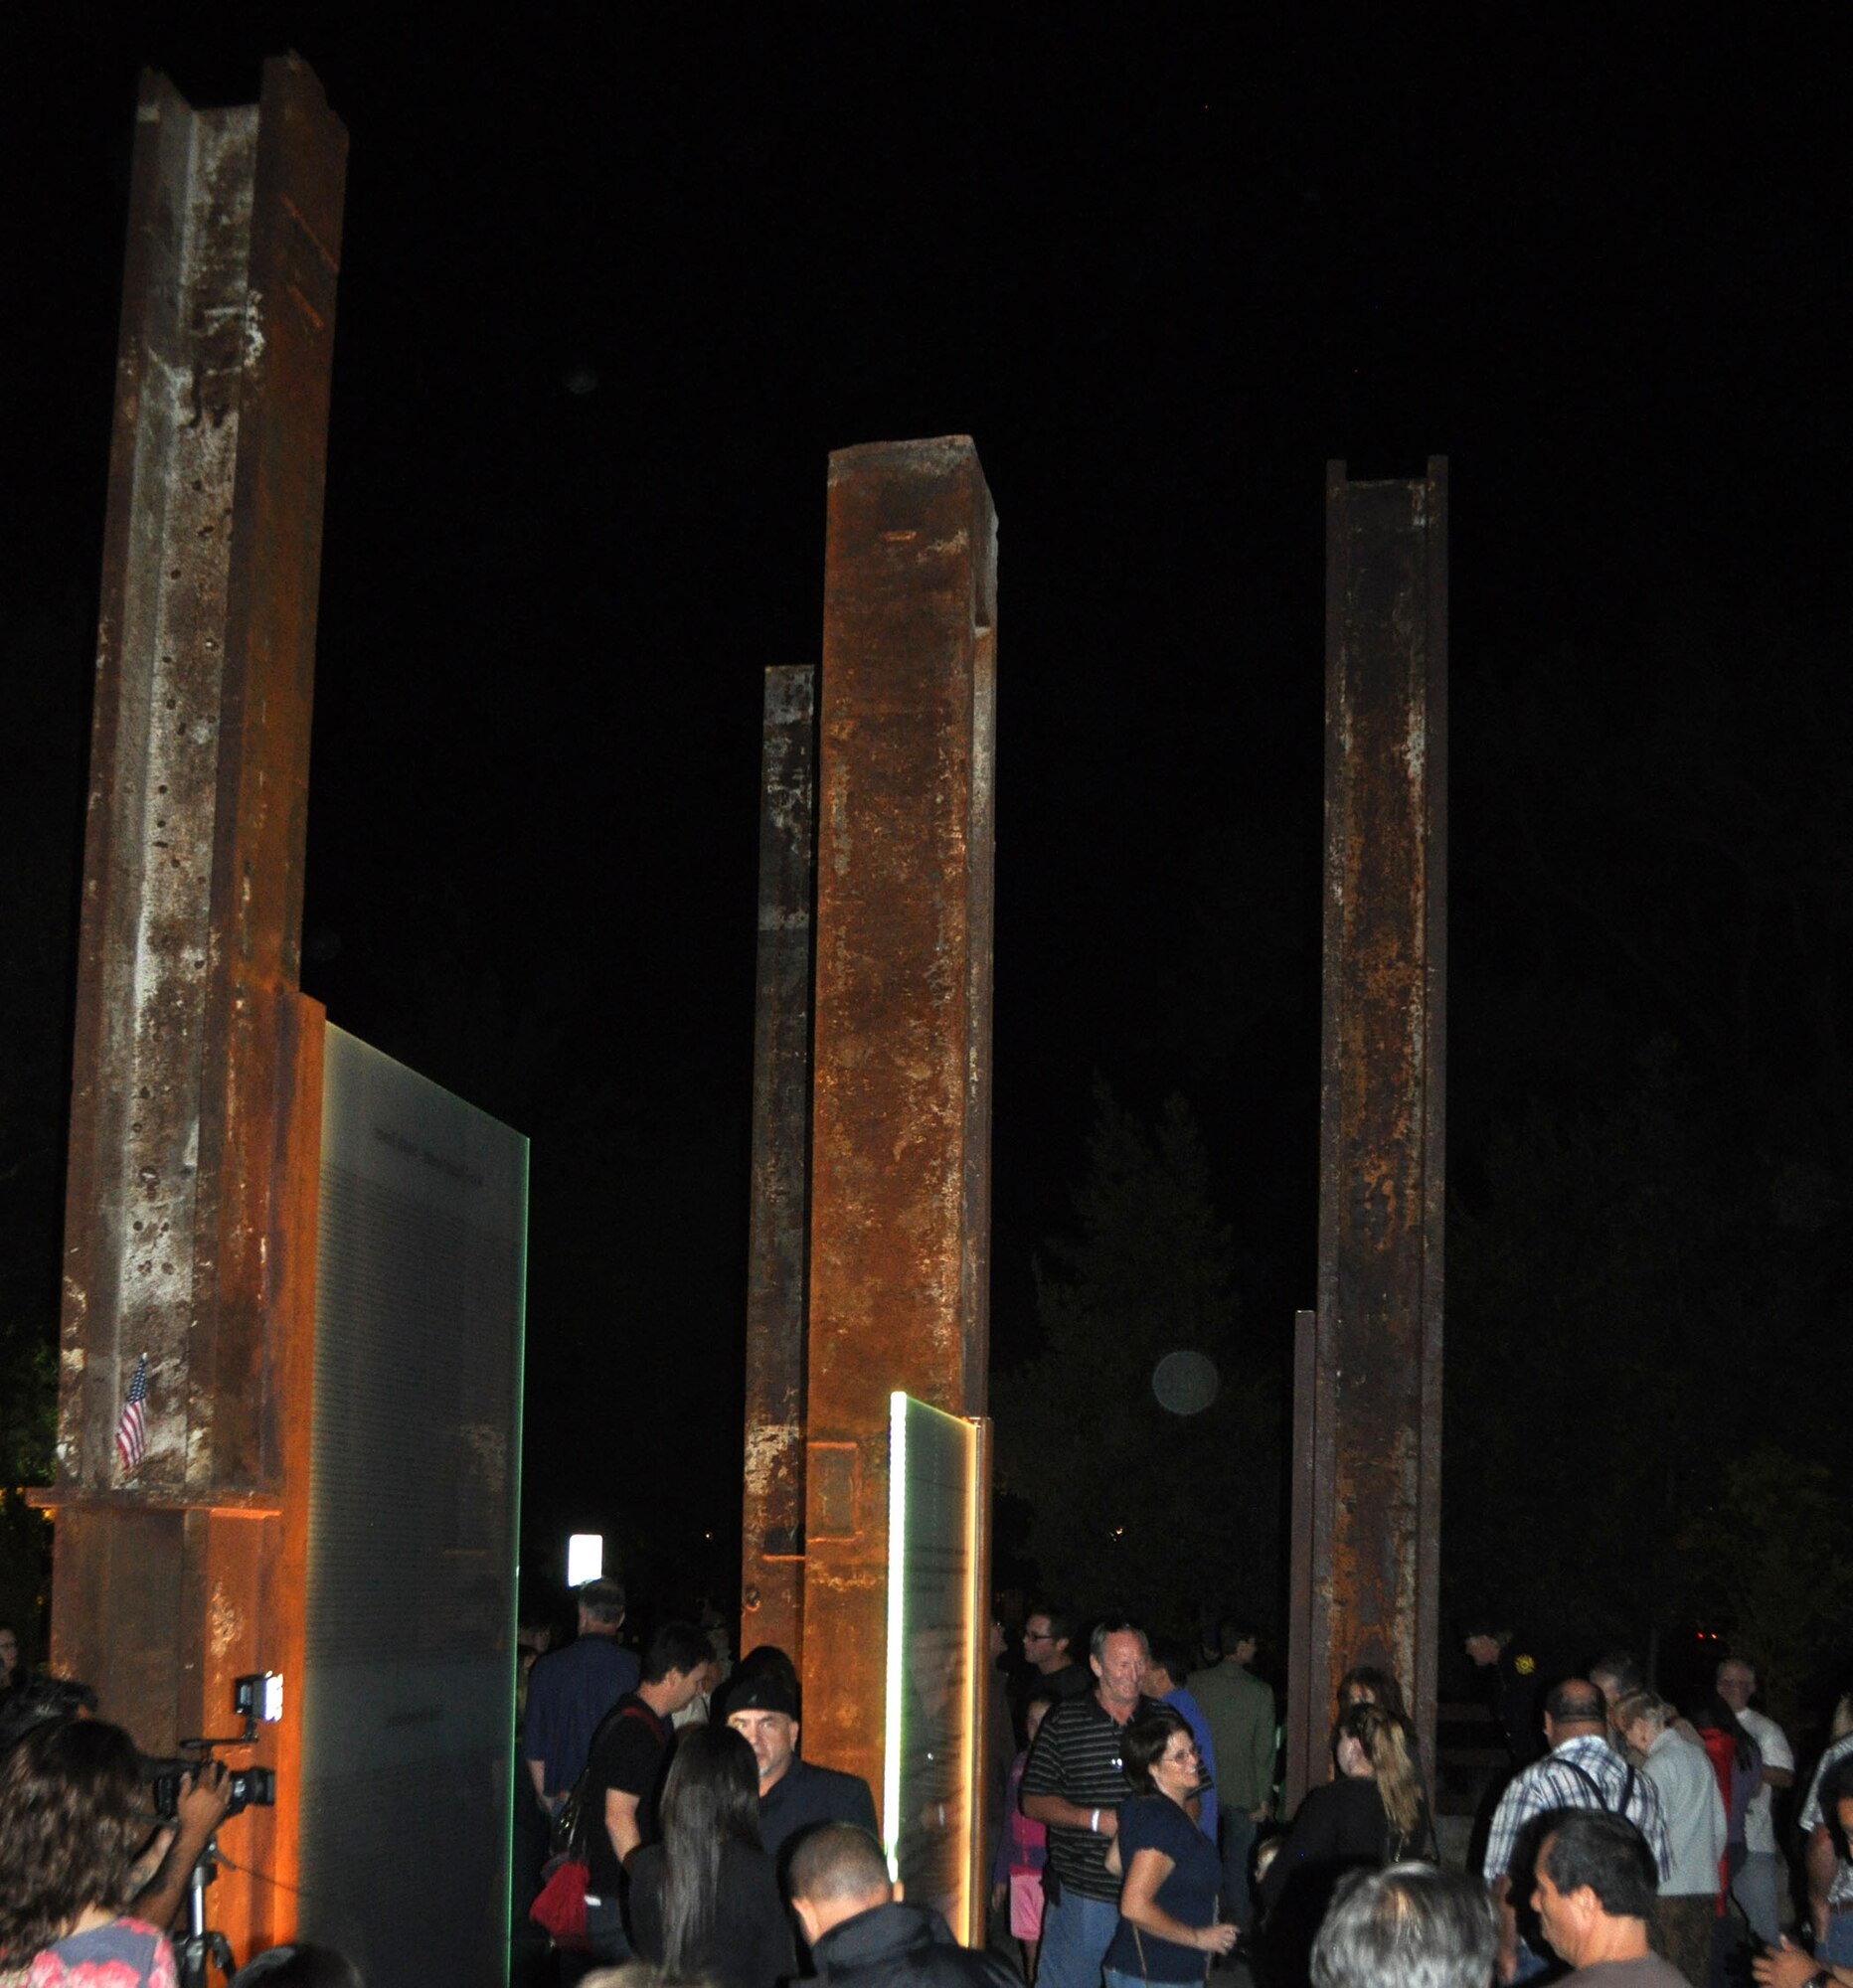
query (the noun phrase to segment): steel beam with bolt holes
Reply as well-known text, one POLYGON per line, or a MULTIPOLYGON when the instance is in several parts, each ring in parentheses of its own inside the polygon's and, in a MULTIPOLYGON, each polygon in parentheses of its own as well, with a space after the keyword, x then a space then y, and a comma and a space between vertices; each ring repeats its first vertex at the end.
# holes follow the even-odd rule
POLYGON ((1317 1309, 1297 1364, 1296 1429, 1311 1465, 1294 1477, 1295 1616, 1289 1687, 1288 1797, 1325 1776, 1323 1752, 1340 1679, 1352 1664, 1379 1664, 1405 1685, 1432 1786, 1439 1523, 1444 1159, 1447 487, 1445 459, 1432 458, 1423 479, 1350 482, 1341 463, 1327 468, 1326 731, 1321 1165, 1317 1309))
MULTIPOLYGON (((304 837, 330 373, 348 140, 308 66, 289 56, 264 64, 259 103, 196 112, 161 75, 144 75, 136 118, 102 577, 74 1058, 56 1483, 40 1500, 56 1513, 53 1662, 97 1688, 102 1714, 129 1727, 144 1751, 167 1755, 184 1737, 230 1731, 232 1678, 258 1669, 300 1677, 302 1529, 287 1517, 307 1462, 322 1011, 298 991, 304 837), (146 1353, 145 1456, 129 1467, 114 1444, 126 1391, 146 1353)), ((233 1869, 213 1891, 214 1917, 242 1953, 267 1941, 292 1912, 289 1814, 254 1807, 224 1829, 233 1869)), ((293 1719, 233 1760, 290 1770, 299 1739, 293 1719)))
POLYGON ((996 522, 973 444, 955 437, 846 448, 830 458, 820 714, 803 1628, 803 1743, 807 1757, 862 1775, 881 1798, 885 1662, 889 1395, 898 1389, 955 1416, 983 1416, 987 1392, 996 522))
POLYGON ((815 813, 815 669, 810 666, 772 667, 765 672, 761 789, 744 1474, 741 1653, 769 1643, 800 1661, 803 1575, 805 1278, 810 1070, 811 925, 815 813))

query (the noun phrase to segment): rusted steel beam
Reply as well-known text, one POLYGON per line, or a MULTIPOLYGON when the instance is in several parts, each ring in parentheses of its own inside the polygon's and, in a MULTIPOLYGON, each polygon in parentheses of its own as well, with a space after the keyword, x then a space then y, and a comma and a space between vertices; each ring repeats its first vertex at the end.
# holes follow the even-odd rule
MULTIPOLYGON (((308 1405, 282 1398, 278 1376, 304 1357, 291 1325, 307 1329, 314 1214, 291 1201, 291 1177, 314 1172, 320 1010, 297 991, 302 868, 329 383, 347 140, 310 69, 291 56, 264 64, 260 103, 196 113, 162 76, 144 75, 137 112, 102 580, 74 1061, 56 1486, 55 1661, 97 1686, 104 1714, 129 1725, 146 1750, 168 1752, 179 1736, 224 1731, 230 1678, 300 1644, 300 1595, 282 1574, 285 1448, 308 1405), (114 1452, 115 1419, 141 1353, 149 1355, 146 1458, 126 1471, 114 1452)), ((270 1892, 229 1878, 214 1901, 217 1917, 240 1945, 270 1924, 270 1892)))
POLYGON ((764 688, 747 1353, 741 1651, 771 1643, 800 1660, 802 1607, 805 1275, 810 1069, 811 918, 815 810, 815 668, 797 666, 768 668, 764 688))
POLYGON ((820 717, 804 1601, 804 1744, 807 1754, 882 1784, 888 1496, 888 1396, 898 1389, 955 1415, 981 1416, 987 1397, 996 515, 971 441, 952 438, 847 448, 830 459, 820 717))
POLYGON ((1310 1767, 1343 1671, 1358 1661, 1385 1665, 1404 1682, 1432 1773, 1438 1560, 1444 1180, 1446 553, 1446 465, 1434 457, 1421 480, 1349 482, 1342 463, 1327 467, 1326 804, 1319 1278, 1313 1375, 1309 1623, 1293 1664, 1309 1726, 1297 1739, 1302 1772, 1310 1767))
POLYGON ((1313 1488, 1321 1475, 1314 1411, 1316 1396, 1317 1314, 1303 1309, 1295 1314, 1293 1352, 1293 1425, 1289 1495, 1290 1533, 1287 1702, 1284 1729, 1284 1780, 1290 1806, 1296 1804, 1306 1789, 1324 1778, 1319 1761, 1329 1728, 1328 1710, 1324 1699, 1314 1706, 1312 1682, 1304 1661, 1311 1642, 1314 1594, 1313 1488))

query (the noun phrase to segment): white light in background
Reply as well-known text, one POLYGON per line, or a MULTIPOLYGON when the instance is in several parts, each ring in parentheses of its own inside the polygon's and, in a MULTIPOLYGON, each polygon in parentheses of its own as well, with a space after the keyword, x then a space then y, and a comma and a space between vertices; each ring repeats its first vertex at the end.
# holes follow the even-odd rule
POLYGON ((567 1584, 571 1589, 602 1575, 603 1537, 596 1534, 574 1534, 569 1537, 567 1560, 567 1584))

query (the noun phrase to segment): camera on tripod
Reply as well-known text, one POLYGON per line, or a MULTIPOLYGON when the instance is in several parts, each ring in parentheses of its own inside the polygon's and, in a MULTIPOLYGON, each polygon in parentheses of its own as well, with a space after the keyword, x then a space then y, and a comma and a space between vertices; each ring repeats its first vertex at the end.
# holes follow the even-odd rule
MULTIPOLYGON (((181 1740, 179 1744, 188 1758, 141 1758, 142 1776, 150 1785, 155 1811, 162 1820, 175 1820, 184 1788, 214 1757, 216 1748, 249 1747, 257 1741, 259 1725, 281 1720, 281 1677, 273 1672, 240 1677, 234 1681, 234 1711, 242 1716, 245 1730, 238 1736, 181 1740)), ((228 1799, 224 1814, 228 1819, 253 1806, 274 1806, 276 1780, 274 1770, 258 1766, 228 1771, 226 1782, 228 1799)))
MULTIPOLYGON (((155 1813, 164 1821, 176 1820, 180 1798, 185 1786, 213 1756, 212 1746, 226 1742, 199 1742, 205 1749, 194 1759, 142 1759, 143 1773, 150 1785, 155 1813)), ((254 1767, 228 1771, 226 1783, 228 1799, 224 1814, 229 1819, 251 1805, 273 1807, 275 1799, 275 1775, 272 1769, 254 1767)))

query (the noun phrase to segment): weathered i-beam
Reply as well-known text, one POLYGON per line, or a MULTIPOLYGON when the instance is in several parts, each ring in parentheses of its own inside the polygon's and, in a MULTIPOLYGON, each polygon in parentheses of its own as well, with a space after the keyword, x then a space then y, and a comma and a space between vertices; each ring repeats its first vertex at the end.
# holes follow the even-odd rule
MULTIPOLYGON (((103 1714, 128 1726, 145 1751, 170 1754, 181 1737, 227 1732, 232 1677, 268 1668, 301 1679, 301 1529, 289 1523, 290 1487, 306 1469, 322 1010, 297 991, 310 718, 332 340, 347 141, 310 69, 292 57, 265 63, 260 103, 196 113, 160 75, 142 79, 131 190, 101 595, 75 1043, 57 1458, 53 1661, 97 1687, 103 1714), (146 1457, 125 1469, 113 1437, 131 1376, 147 1353, 146 1457)), ((236 1870, 214 1890, 214 1918, 243 1952, 293 1913, 288 1808, 229 1825, 236 1870)), ((299 1734, 292 1719, 242 1762, 275 1763, 287 1777, 299 1734)))
POLYGON ((815 806, 815 670, 811 665, 767 668, 764 687, 747 1353, 741 1651, 770 1643, 799 1661, 801 1649, 804 1502, 805 1262, 810 1070, 811 917, 815 806))
POLYGON ((820 726, 803 1648, 805 1753, 882 1786, 888 1517, 888 1396, 898 1389, 957 1416, 983 1414, 987 1384, 996 516, 972 442, 959 437, 849 448, 830 458, 820 726))
POLYGON ((1406 1684, 1432 1775, 1437 1609, 1442 1325, 1445 942, 1446 465, 1434 457, 1422 480, 1350 482, 1341 463, 1327 466, 1327 658, 1321 1168, 1317 1312, 1301 1325, 1296 1426, 1311 1466, 1294 1477, 1295 1613, 1288 1710, 1288 1786, 1293 1797, 1322 1774, 1338 1680, 1352 1663, 1379 1663, 1406 1684))

